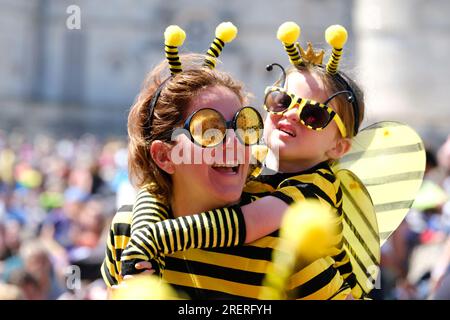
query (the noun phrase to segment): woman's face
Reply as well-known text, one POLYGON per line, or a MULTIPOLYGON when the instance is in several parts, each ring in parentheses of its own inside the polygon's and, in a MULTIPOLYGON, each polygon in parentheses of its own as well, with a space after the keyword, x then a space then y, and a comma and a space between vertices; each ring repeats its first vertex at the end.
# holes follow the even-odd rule
MULTIPOLYGON (((173 155, 172 160, 175 165, 175 170, 172 176, 174 192, 183 192, 183 198, 205 203, 206 207, 214 208, 229 205, 239 200, 247 177, 250 159, 250 148, 240 143, 235 134, 233 129, 228 129, 225 142, 213 148, 204 148, 193 143, 187 135, 182 134, 177 137, 177 145, 171 150, 173 155), (179 162, 181 154, 184 160, 179 162)), ((241 109, 242 105, 237 95, 228 88, 221 86, 215 86, 202 89, 190 103, 187 112, 187 116, 202 108, 211 108, 220 112, 227 121, 232 120, 237 111, 241 109)))
MULTIPOLYGON (((268 114, 265 120, 264 135, 268 145, 275 153, 278 152, 279 158, 279 166, 280 170, 301 171, 309 168, 321 162, 329 159, 327 152, 335 146, 338 133, 337 124, 333 121, 324 129, 320 131, 311 130, 302 124, 299 119, 298 110, 298 105, 281 115, 267 113, 268 114)), ((286 83, 286 88, 288 92, 293 93, 299 97, 310 99, 323 103, 327 100, 328 96, 322 81, 316 75, 308 73, 293 72, 288 75, 286 83)), ((328 104, 334 109, 333 103, 328 104)))

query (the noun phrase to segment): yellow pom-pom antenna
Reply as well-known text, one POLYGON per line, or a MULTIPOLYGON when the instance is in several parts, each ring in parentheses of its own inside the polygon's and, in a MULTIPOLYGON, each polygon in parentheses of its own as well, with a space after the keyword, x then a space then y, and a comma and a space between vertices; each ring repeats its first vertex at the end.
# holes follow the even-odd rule
POLYGON ((182 72, 182 65, 179 56, 178 47, 182 45, 186 37, 184 30, 179 27, 180 26, 172 25, 167 27, 164 33, 165 41, 165 54, 168 61, 170 70, 172 75, 182 72))
POLYGON ((226 43, 233 41, 236 36, 238 31, 237 27, 230 22, 223 22, 216 27, 215 38, 211 44, 207 52, 207 56, 205 59, 205 65, 206 65, 213 69, 216 65, 216 60, 221 53, 226 43))
POLYGON ((303 63, 299 52, 296 46, 294 45, 300 35, 301 31, 299 26, 294 22, 289 21, 282 24, 278 29, 277 33, 277 37, 283 44, 284 48, 288 55, 290 60, 291 64, 295 65, 299 65, 303 63))
POLYGON ((325 38, 327 42, 332 48, 332 53, 327 64, 326 69, 328 73, 332 74, 336 74, 338 69, 338 65, 342 55, 343 49, 348 37, 346 29, 340 25, 333 25, 328 27, 325 33, 325 38))
POLYGON ((264 290, 261 292, 260 299, 284 299, 288 298, 286 292, 289 279, 294 273, 304 268, 319 259, 332 255, 337 254, 335 247, 342 238, 337 231, 340 220, 334 209, 321 203, 317 200, 312 199, 308 199, 291 206, 285 213, 280 230, 280 241, 276 250, 273 251, 273 262, 264 280, 264 290))

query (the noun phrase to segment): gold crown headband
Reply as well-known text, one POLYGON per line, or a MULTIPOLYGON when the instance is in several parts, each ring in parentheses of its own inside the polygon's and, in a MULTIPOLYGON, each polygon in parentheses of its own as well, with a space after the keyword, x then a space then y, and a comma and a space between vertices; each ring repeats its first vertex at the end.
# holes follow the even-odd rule
MULTIPOLYGON (((182 72, 182 64, 179 57, 178 47, 182 45, 186 37, 185 31, 176 25, 172 25, 167 27, 164 33, 165 43, 165 54, 169 64, 169 68, 172 76, 181 72, 182 72)), ((215 68, 217 59, 221 53, 226 43, 231 42, 237 36, 237 28, 230 22, 223 22, 217 26, 215 32, 215 38, 206 53, 204 65, 210 67, 211 69, 215 68)))

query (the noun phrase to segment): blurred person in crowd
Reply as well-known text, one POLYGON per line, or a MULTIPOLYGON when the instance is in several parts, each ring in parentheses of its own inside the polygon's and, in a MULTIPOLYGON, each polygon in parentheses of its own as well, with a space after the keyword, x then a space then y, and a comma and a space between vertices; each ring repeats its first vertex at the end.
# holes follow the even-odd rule
POLYGON ((79 219, 80 213, 89 197, 88 193, 76 187, 70 187, 64 191, 64 201, 62 207, 51 210, 43 223, 41 234, 44 234, 48 238, 54 238, 60 245, 66 249, 70 249, 73 245, 72 239, 70 237, 70 230, 73 223, 79 219))
POLYGON ((50 254, 43 244, 43 243, 38 240, 29 240, 28 242, 24 243, 20 250, 20 256, 23 262, 23 266, 24 270, 35 277, 43 294, 43 299, 55 299, 63 293, 64 291, 59 281, 55 276, 54 268, 50 259, 50 254))
POLYGON ((22 224, 15 219, 7 219, 4 223, 4 259, 0 270, 2 278, 5 282, 8 279, 12 271, 20 267, 21 267, 22 263, 19 255, 19 251, 22 243, 22 224))
POLYGON ((92 280, 96 279, 100 277, 100 267, 103 260, 105 247, 104 240, 104 232, 106 224, 106 220, 105 207, 102 202, 94 198, 88 201, 84 207, 80 212, 79 218, 74 222, 70 231, 70 235, 73 244, 73 248, 69 250, 69 256, 70 264, 78 265, 81 268, 82 278, 92 280))
POLYGON ((23 269, 19 269, 12 272, 8 282, 11 284, 16 286, 22 290, 23 296, 25 300, 41 300, 45 299, 45 293, 43 289, 40 285, 38 279, 34 275, 27 272, 23 269))

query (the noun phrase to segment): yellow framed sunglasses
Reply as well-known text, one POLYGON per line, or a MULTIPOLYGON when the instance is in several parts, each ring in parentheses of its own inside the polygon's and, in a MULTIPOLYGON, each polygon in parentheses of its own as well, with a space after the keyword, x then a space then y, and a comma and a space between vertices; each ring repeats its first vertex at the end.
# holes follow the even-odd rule
POLYGON ((349 91, 340 91, 330 96, 324 103, 320 103, 313 100, 299 97, 294 94, 287 91, 283 88, 274 86, 268 86, 265 91, 264 107, 266 111, 272 114, 282 114, 298 105, 298 111, 300 122, 305 126, 310 129, 318 131, 322 130, 327 127, 330 122, 334 120, 343 138, 347 137, 347 132, 344 123, 340 117, 328 104, 335 96, 342 94, 347 94, 350 98, 354 95, 349 91))

